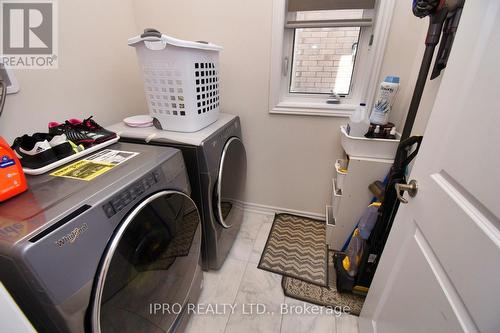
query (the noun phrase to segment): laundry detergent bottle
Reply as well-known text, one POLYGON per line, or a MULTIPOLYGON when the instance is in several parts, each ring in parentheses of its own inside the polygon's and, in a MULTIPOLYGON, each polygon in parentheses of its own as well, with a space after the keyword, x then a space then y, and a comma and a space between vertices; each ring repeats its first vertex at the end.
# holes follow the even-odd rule
POLYGON ((347 132, 350 136, 357 137, 362 137, 368 132, 370 124, 367 107, 365 103, 361 103, 356 109, 349 119, 347 126, 347 132))
POLYGON ((4 139, 0 136, 0 203, 27 190, 27 182, 21 165, 15 153, 4 139))
POLYGON ((383 82, 380 84, 378 96, 370 116, 370 123, 378 125, 386 125, 389 120, 389 115, 397 93, 399 89, 400 78, 396 76, 386 76, 383 82))

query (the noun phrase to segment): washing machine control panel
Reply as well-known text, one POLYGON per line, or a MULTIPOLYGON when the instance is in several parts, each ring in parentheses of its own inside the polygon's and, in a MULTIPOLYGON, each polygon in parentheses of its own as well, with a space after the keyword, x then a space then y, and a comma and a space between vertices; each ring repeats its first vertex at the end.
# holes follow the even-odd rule
POLYGON ((147 190, 160 181, 160 174, 161 174, 159 170, 155 170, 138 180, 116 195, 110 200, 105 204, 102 207, 107 217, 109 218, 122 210, 126 207, 131 203, 144 194, 147 190))

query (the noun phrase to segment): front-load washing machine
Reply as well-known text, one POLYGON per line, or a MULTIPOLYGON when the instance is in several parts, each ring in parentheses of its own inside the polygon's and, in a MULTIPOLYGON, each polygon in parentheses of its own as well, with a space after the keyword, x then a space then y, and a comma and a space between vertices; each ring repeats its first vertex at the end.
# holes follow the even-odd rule
POLYGON ((190 187, 181 151, 173 148, 117 143, 98 153, 112 157, 106 162, 97 162, 97 154, 60 172, 28 178, 29 191, 0 204, 0 279, 39 332, 172 332, 184 329, 189 315, 186 304, 196 302, 201 290, 202 279, 201 260, 201 220, 196 206, 190 197, 190 187))
POLYGON ((220 269, 237 235, 242 222, 243 214, 242 204, 246 179, 246 169, 247 165, 246 152, 243 144, 239 117, 225 113, 221 113, 218 120, 214 123, 195 133, 186 133, 160 130, 153 127, 143 128, 132 128, 120 122, 107 128, 120 135, 122 141, 128 142, 175 147, 182 150, 192 187, 192 197, 201 210, 203 231, 202 244, 203 269, 220 269))

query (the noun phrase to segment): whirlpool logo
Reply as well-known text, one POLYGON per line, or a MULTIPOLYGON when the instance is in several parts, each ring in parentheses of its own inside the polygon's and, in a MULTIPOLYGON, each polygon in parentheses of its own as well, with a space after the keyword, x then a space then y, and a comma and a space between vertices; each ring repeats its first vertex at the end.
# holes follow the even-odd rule
POLYGON ((65 235, 56 241, 54 242, 57 246, 61 247, 65 245, 74 243, 80 236, 83 233, 88 230, 88 225, 85 223, 78 227, 75 227, 71 232, 65 235))

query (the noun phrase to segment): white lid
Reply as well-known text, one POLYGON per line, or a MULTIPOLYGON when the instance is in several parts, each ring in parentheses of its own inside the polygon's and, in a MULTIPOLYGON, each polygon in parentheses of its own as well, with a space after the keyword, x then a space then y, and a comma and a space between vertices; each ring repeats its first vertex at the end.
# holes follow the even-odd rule
POLYGON ((128 117, 124 119, 123 118, 123 122, 128 125, 131 126, 139 126, 143 125, 152 124, 153 122, 153 118, 149 115, 137 115, 135 116, 128 117))
POLYGON ((219 51, 223 49, 222 47, 208 42, 199 41, 197 42, 183 40, 168 36, 159 32, 159 31, 152 29, 145 29, 143 34, 133 37, 128 40, 128 45, 133 46, 141 42, 156 42, 161 41, 165 46, 168 44, 179 47, 192 48, 206 50, 219 51))

